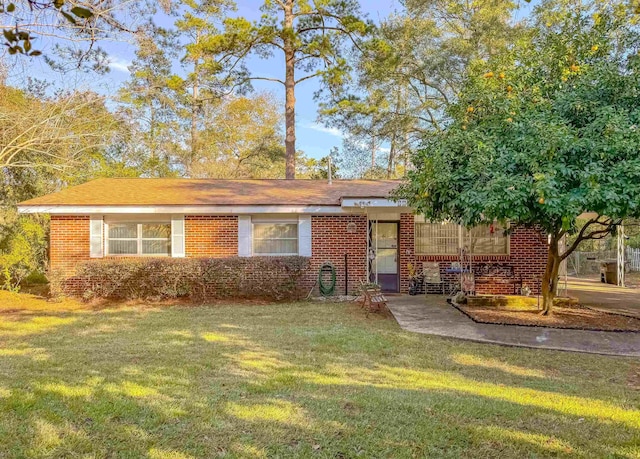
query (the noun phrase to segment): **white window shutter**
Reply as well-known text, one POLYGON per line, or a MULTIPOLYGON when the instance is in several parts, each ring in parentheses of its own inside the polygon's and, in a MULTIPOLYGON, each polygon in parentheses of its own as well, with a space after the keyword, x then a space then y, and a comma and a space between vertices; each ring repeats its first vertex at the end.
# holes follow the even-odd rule
POLYGON ((252 256, 252 223, 251 216, 247 215, 239 215, 238 218, 238 256, 243 257, 248 257, 252 256))
POLYGON ((185 226, 184 215, 172 215, 171 220, 171 228, 172 242, 171 247, 172 257, 186 257, 185 244, 185 226))
POLYGON ((90 258, 101 258, 104 256, 103 243, 103 217, 100 215, 90 215, 90 258))
POLYGON ((299 249, 298 251, 300 256, 308 257, 312 257, 312 238, 311 219, 311 215, 299 215, 298 230, 298 237, 299 249))

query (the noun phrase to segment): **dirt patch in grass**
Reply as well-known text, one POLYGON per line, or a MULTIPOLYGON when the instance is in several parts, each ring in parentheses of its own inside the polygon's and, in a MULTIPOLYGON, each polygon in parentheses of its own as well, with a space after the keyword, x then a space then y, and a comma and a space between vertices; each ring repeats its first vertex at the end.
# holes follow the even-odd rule
POLYGON ((529 306, 515 307, 478 306, 458 305, 456 307, 476 322, 484 323, 548 327, 557 328, 577 329, 603 331, 640 331, 640 319, 596 310, 578 305, 572 305, 561 307, 555 307, 551 316, 542 316, 537 309, 529 306))

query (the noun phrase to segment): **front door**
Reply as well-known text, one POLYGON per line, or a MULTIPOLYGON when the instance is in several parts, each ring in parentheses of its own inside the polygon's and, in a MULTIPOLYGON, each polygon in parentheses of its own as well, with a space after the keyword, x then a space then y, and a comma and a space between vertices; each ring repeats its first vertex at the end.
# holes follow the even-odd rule
POLYGON ((370 248, 373 255, 370 267, 370 281, 378 283, 384 292, 399 292, 398 245, 398 232, 399 226, 398 222, 382 222, 370 221, 370 248))

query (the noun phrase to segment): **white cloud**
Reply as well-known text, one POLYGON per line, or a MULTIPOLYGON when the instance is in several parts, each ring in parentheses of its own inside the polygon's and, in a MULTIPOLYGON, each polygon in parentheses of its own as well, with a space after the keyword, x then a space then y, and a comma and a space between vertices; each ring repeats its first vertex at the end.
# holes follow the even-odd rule
POLYGON ((331 135, 336 137, 343 138, 345 133, 336 128, 327 127, 318 123, 306 123, 302 126, 313 130, 331 135))
POLYGON ((131 64, 131 62, 127 60, 119 58, 112 58, 109 64, 109 67, 113 70, 125 73, 130 73, 128 68, 131 64))

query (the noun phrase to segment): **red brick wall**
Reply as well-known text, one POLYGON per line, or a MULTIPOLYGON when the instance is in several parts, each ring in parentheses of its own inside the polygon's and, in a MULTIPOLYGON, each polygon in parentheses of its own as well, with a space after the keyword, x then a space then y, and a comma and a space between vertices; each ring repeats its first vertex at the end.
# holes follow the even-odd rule
POLYGON ((75 272, 75 268, 78 263, 90 259, 90 220, 89 216, 66 216, 52 215, 50 221, 49 265, 51 270, 64 277, 72 276, 75 272))
MULTIPOLYGON (((312 216, 312 257, 309 271, 303 281, 308 291, 315 282, 321 265, 326 262, 333 263, 337 272, 336 294, 345 294, 344 254, 348 255, 349 294, 356 293, 360 280, 366 280, 368 228, 367 216, 361 215, 345 216, 312 216), (354 232, 347 232, 350 222, 354 228, 354 232)), ((204 216, 190 215, 185 217, 185 234, 186 256, 191 257, 216 257, 237 256, 238 244, 238 225, 236 216, 204 216)), ((90 244, 90 225, 89 216, 51 216, 50 268, 66 277, 73 276, 77 263, 89 260, 90 244)), ((542 234, 532 229, 520 227, 514 229, 510 237, 510 254, 499 256, 475 256, 474 263, 498 263, 513 266, 515 278, 520 279, 531 288, 534 293, 538 291, 541 277, 545 268, 547 253, 546 239, 542 234)), ((401 292, 406 293, 409 287, 408 264, 412 263, 420 269, 422 261, 439 261, 443 280, 455 281, 457 275, 444 273, 453 261, 458 261, 456 256, 443 256, 415 255, 414 238, 414 219, 412 214, 402 214, 400 222, 400 258, 401 292)), ((506 279, 477 276, 477 293, 514 293, 514 285, 503 282, 506 279)))
MULTIPOLYGON (((472 264, 477 266, 481 264, 499 264, 513 267, 514 279, 518 280, 517 288, 504 276, 476 275, 476 294, 514 294, 514 288, 519 289, 520 279, 523 285, 528 285, 534 294, 539 291, 541 279, 546 265, 548 249, 546 239, 543 233, 531 228, 515 227, 510 235, 510 255, 477 255, 472 257, 472 264)), ((400 252, 401 293, 407 293, 409 285, 408 274, 408 264, 412 263, 420 270, 422 262, 439 262, 441 277, 444 282, 456 282, 459 275, 444 272, 450 267, 452 262, 458 261, 458 257, 450 255, 416 255, 414 244, 414 217, 410 214, 402 214, 400 225, 400 252)))
MULTIPOLYGON (((336 294, 345 295, 345 269, 344 254, 348 254, 348 294, 355 294, 361 280, 366 280, 366 263, 368 231, 367 226, 367 217, 362 215, 354 216, 312 216, 312 256, 308 275, 305 280, 309 290, 317 278, 319 270, 323 263, 328 262, 332 263, 336 269, 337 279, 336 294), (348 226, 352 222, 353 232, 348 232, 348 226)), ((317 285, 314 290, 317 294, 317 285)))
POLYGON ((402 213, 400 220, 400 239, 399 243, 400 257, 400 293, 407 293, 409 288, 409 262, 415 267, 415 254, 414 227, 414 215, 412 214, 402 213))
POLYGON ((238 220, 237 216, 205 216, 187 215, 185 218, 185 248, 187 257, 226 257, 237 256, 238 252, 238 220))

